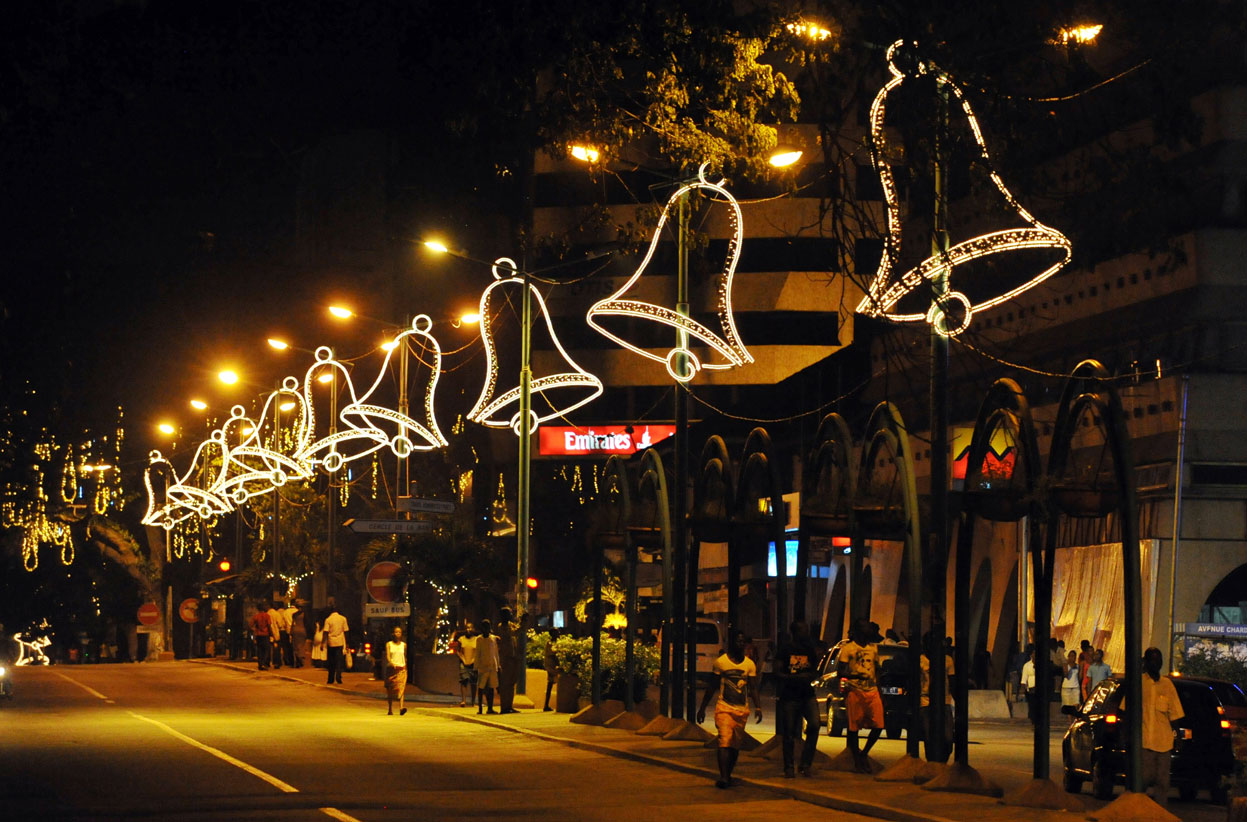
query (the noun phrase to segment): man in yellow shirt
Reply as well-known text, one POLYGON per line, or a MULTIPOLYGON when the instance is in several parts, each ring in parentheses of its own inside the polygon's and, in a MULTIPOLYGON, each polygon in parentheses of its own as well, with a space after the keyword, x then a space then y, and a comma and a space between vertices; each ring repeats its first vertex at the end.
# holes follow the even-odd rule
POLYGON ((1163 660, 1162 652, 1157 647, 1150 647, 1145 651, 1143 659, 1144 675, 1141 679, 1142 719, 1142 756, 1143 788, 1145 793, 1149 785, 1156 785, 1155 800, 1163 806, 1168 804, 1173 743, 1173 730, 1185 715, 1175 687, 1169 678, 1161 675, 1163 660))

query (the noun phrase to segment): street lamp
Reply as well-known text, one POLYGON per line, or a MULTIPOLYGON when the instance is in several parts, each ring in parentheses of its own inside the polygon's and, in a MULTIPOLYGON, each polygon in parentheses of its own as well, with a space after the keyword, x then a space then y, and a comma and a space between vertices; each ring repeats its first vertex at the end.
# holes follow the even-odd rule
POLYGON ((198 411, 204 411, 209 407, 205 401, 198 399, 191 399, 189 402, 192 408, 198 411))
POLYGON ((230 369, 226 369, 218 372, 218 378, 223 384, 232 385, 239 383, 239 376, 236 371, 230 369))

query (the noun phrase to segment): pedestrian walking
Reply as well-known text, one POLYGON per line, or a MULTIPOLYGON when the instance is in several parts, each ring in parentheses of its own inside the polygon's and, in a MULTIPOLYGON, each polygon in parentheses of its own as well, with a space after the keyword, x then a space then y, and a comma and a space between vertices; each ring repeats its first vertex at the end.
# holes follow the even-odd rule
POLYGON ((494 694, 497 687, 500 663, 498 651, 498 638, 493 634, 491 620, 485 619, 480 622, 480 632, 476 638, 476 653, 475 662, 477 681, 478 714, 482 713, 482 707, 487 701, 488 707, 487 714, 494 714, 494 694))
POLYGON ((262 671, 268 669, 271 660, 272 646, 272 624, 267 601, 260 601, 258 610, 251 618, 249 623, 254 637, 256 648, 257 668, 262 671))
POLYGON ((290 626, 286 620, 283 609, 277 607, 278 603, 273 601, 267 611, 271 625, 271 634, 273 647, 272 654, 272 661, 274 669, 280 669, 283 664, 286 649, 289 645, 290 640, 289 636, 290 626))
POLYGON ((1080 670, 1076 652, 1072 650, 1068 652, 1064 667, 1061 691, 1061 698, 1062 712, 1070 716, 1071 723, 1078 705, 1081 704, 1081 685, 1079 676, 1080 670))
POLYGON ((547 676, 547 681, 543 711, 552 711, 550 700, 559 672, 559 663, 554 650, 554 646, 559 634, 558 629, 551 629, 548 636, 543 655, 543 667, 547 676))
POLYGON ((518 658, 517 638, 520 632, 526 629, 526 618, 513 622, 513 612, 505 607, 500 610, 500 619, 497 628, 497 642, 499 662, 498 679, 498 689, 500 713, 507 714, 516 712, 513 703, 519 676, 523 674, 522 660, 518 658))
POLYGON ((323 636, 327 651, 328 684, 341 684, 345 661, 346 632, 350 629, 347 620, 338 610, 331 600, 328 607, 329 613, 322 626, 323 636))
POLYGON ((777 684, 777 704, 783 753, 784 773, 785 778, 794 778, 794 751, 797 739, 801 738, 804 723, 804 745, 797 770, 804 776, 809 776, 816 750, 820 723, 816 696, 813 683, 816 675, 817 649, 806 622, 798 620, 790 624, 790 639, 779 647, 775 657, 777 684))
POLYGON ((296 651, 299 645, 298 633, 299 623, 298 617, 299 609, 292 600, 288 600, 285 607, 280 611, 283 619, 284 633, 282 644, 284 664, 289 667, 296 668, 301 666, 301 660, 296 651))
POLYGON ((951 755, 954 736, 953 707, 952 687, 949 681, 953 672, 953 662, 950 656, 945 655, 945 672, 946 680, 944 692, 944 744, 941 750, 935 752, 930 733, 931 723, 930 690, 930 662, 935 643, 934 635, 929 632, 923 635, 922 644, 923 652, 920 659, 921 681, 920 704, 920 726, 928 761, 946 762, 951 755))
POLYGON ((454 651, 459 658, 460 663, 459 674, 459 681, 461 697, 460 708, 469 705, 475 705, 477 700, 477 672, 475 666, 477 639, 470 623, 462 630, 457 632, 453 641, 454 651))
MULTIPOLYGON (((1163 806, 1168 805, 1174 731, 1185 714, 1175 687, 1169 678, 1161 675, 1163 656, 1159 648, 1151 647, 1145 651, 1143 659, 1144 675, 1141 679, 1142 717, 1142 768, 1144 793, 1151 786, 1155 786, 1154 799, 1163 806)), ((1123 698, 1122 709, 1127 706, 1123 698)))
POLYGON ((1087 675, 1086 693, 1089 695, 1099 684, 1102 681, 1111 675, 1111 667, 1104 662, 1104 653, 1102 649, 1098 649, 1094 651, 1093 662, 1088 666, 1087 675))
POLYGON ((401 627, 395 626, 392 632, 392 639, 386 643, 385 654, 386 675, 385 684, 387 695, 388 715, 393 715, 393 706, 395 698, 399 700, 400 716, 406 714, 405 701, 405 690, 407 682, 407 645, 403 638, 403 632, 401 627))
POLYGON ((717 788, 725 789, 734 785, 731 776, 744 740, 750 701, 754 705, 756 722, 762 722, 762 713, 757 686, 757 665, 744 653, 749 640, 741 631, 735 630, 732 634, 727 652, 718 657, 713 664, 713 672, 719 679, 718 688, 707 688, 696 716, 698 724, 704 722, 706 709, 711 699, 717 695, 714 718, 718 737, 717 759, 720 778, 715 784, 717 788))
POLYGON ((1022 667, 1021 676, 1021 684, 1024 690, 1028 708, 1028 717, 1033 725, 1037 724, 1041 705, 1043 705, 1044 693, 1043 689, 1036 687, 1037 683, 1036 666, 1037 660, 1035 647, 1029 646, 1031 650, 1029 657, 1022 667))
POLYGON ((878 669, 878 655, 877 644, 881 638, 865 620, 858 620, 854 625, 849 642, 842 646, 837 660, 842 686, 845 690, 845 705, 847 717, 848 747, 852 752, 855 771, 870 774, 869 753, 878 740, 884 724, 883 707, 877 685, 878 669), (865 747, 861 748, 858 735, 860 730, 870 730, 865 747))

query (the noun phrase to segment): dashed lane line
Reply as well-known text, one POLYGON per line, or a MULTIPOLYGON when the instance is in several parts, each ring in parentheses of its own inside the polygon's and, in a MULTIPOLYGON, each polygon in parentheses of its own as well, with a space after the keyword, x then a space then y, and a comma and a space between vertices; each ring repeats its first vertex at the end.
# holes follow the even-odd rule
MULTIPOLYGON (((264 781, 285 793, 300 793, 297 788, 260 769, 238 759, 217 748, 206 744, 178 731, 167 724, 128 710, 128 714, 136 719, 150 724, 185 743, 208 753, 264 781)), ((114 700, 86 685, 58 671, 53 671, 60 677, 84 690, 93 696, 110 704, 115 704, 114 700)), ((322 813, 340 822, 361 822, 361 820, 333 807, 324 807, 317 809, 322 813)))

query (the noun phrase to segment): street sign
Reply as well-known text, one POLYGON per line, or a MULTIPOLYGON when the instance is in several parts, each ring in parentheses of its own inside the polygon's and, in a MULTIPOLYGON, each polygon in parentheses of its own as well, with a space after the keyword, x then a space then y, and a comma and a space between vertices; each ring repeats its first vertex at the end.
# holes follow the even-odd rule
POLYGON ((397 502, 397 510, 401 512, 442 514, 453 514, 456 506, 454 502, 441 500, 406 497, 400 497, 397 502))
POLYGON ((182 601, 179 606, 179 615, 182 620, 187 623, 196 623, 199 619, 198 609, 199 607, 199 600, 194 598, 187 598, 182 601))
POLYGON ((366 577, 366 589, 373 599, 381 603, 395 603, 399 601, 402 593, 397 584, 397 578, 402 569, 398 563, 391 561, 385 561, 374 564, 368 571, 366 577))
POLYGON ((404 602, 400 603, 365 603, 365 618, 387 618, 408 617, 410 614, 410 607, 408 603, 404 602))
POLYGON ((356 533, 411 534, 419 534, 428 533, 433 530, 433 523, 425 521, 403 520, 367 520, 351 519, 344 523, 350 530, 356 533))
POLYGON ((137 611, 137 618, 139 623, 145 626, 149 626, 154 624, 159 621, 159 609, 156 603, 152 602, 147 602, 140 606, 137 611))

